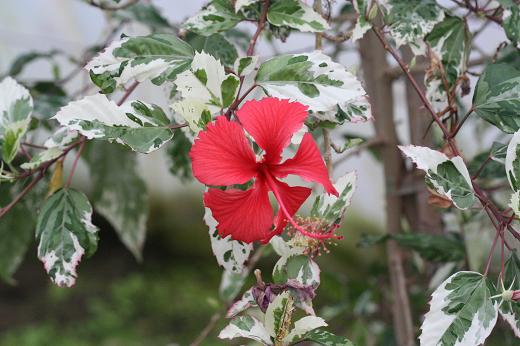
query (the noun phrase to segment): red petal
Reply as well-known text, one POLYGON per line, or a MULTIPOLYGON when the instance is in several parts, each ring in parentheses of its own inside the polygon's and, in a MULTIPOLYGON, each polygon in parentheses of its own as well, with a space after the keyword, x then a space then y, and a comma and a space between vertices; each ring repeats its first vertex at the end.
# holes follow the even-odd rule
POLYGON ((244 132, 241 126, 235 122, 230 122, 225 116, 219 116, 214 123, 208 124, 206 130, 200 132, 198 137, 195 141, 190 152, 193 174, 202 183, 208 185, 221 185, 221 186, 245 183, 256 176, 257 166, 255 155, 245 136, 244 132))
POLYGON ((255 100, 247 101, 237 112, 237 116, 246 130, 255 140, 258 145, 266 152, 265 157, 267 163, 280 163, 282 150, 288 145, 293 134, 301 128, 307 116, 307 107, 297 102, 291 102, 275 98, 265 98, 259 101, 255 100))
POLYGON ((207 191, 204 196, 204 204, 211 209, 213 217, 217 220, 218 224, 217 229, 222 236, 231 235, 232 239, 243 241, 249 243, 259 240, 263 240, 270 237, 273 220, 273 210, 270 203, 268 195, 268 190, 263 180, 257 179, 253 188, 245 191, 234 189, 224 191, 212 188, 207 191))
POLYGON ((300 146, 296 154, 293 158, 286 160, 283 164, 270 166, 270 172, 280 179, 290 174, 298 175, 307 181, 314 182, 321 184, 329 194, 339 195, 338 193, 330 181, 327 169, 322 158, 319 150, 315 142, 310 133, 306 133, 303 138, 300 146))
MULTIPOLYGON (((279 204, 283 204, 291 217, 294 215, 311 194, 311 189, 298 186, 292 187, 282 182, 275 179, 271 179, 275 186, 274 189, 272 186, 273 193, 278 194, 281 200, 278 200, 279 204)), ((281 234, 286 225, 288 220, 280 205, 275 222, 275 234, 281 234)))

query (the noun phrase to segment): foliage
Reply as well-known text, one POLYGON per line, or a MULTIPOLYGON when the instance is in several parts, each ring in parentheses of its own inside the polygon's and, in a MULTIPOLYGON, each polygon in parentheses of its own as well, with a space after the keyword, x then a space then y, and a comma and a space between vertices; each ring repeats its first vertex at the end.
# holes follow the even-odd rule
MULTIPOLYGON (((62 78, 60 59, 68 54, 58 50, 28 52, 15 59, 0 81, 0 251, 0 279, 10 283, 34 237, 37 244, 37 254, 51 280, 59 287, 72 287, 78 278, 78 262, 96 253, 99 234, 94 212, 109 222, 126 248, 140 261, 147 232, 149 201, 146 184, 138 173, 137 154, 149 154, 168 146, 172 174, 185 180, 193 176, 207 188, 203 198, 210 245, 219 266, 223 267, 218 304, 230 322, 218 333, 221 339, 249 338, 265 345, 292 345, 307 341, 325 345, 352 345, 351 341, 328 330, 326 318, 316 316, 315 302, 322 274, 317 257, 330 251, 329 246, 343 238, 337 232, 352 201, 358 179, 355 172, 345 173, 332 184, 332 148, 339 154, 354 145, 360 150, 369 140, 339 147, 330 141, 330 132, 345 130, 353 123, 373 120, 370 104, 380 95, 369 95, 351 66, 345 67, 323 51, 322 40, 335 41, 338 55, 344 40, 379 40, 384 51, 395 59, 438 131, 431 146, 401 143, 391 149, 397 161, 398 149, 422 171, 431 204, 441 207, 447 227, 459 233, 424 234, 411 232, 364 238, 364 245, 387 242, 391 267, 402 265, 402 250, 412 250, 427 262, 446 263, 430 278, 433 291, 419 339, 421 345, 475 345, 485 343, 500 315, 520 338, 520 260, 510 244, 520 239, 515 227, 520 216, 520 75, 519 63, 520 11, 517 1, 455 2, 456 8, 448 8, 433 0, 355 0, 339 15, 352 14, 350 31, 339 33, 343 20, 333 20, 331 9, 318 0, 313 5, 301 0, 212 0, 179 26, 172 24, 151 1, 87 1, 110 14, 116 29, 102 47, 87 49, 84 62, 67 57, 81 67, 62 78), (465 270, 464 260, 472 250, 466 237, 472 222, 487 213, 496 232, 483 273, 465 270), (486 25, 490 21, 500 24, 507 39, 476 73, 470 70, 475 37, 480 33, 467 24, 470 16, 486 25), (315 34, 316 50, 268 57, 254 51, 263 34, 282 41, 296 32, 315 34), (492 147, 475 150, 479 153, 469 162, 456 141, 457 133, 473 113, 473 122, 500 135, 492 147), (170 95, 166 108, 134 97, 133 91, 144 82, 151 82, 153 90, 170 95), (82 71, 83 66, 99 93, 87 95, 69 90, 68 82, 82 71), (40 60, 50 63, 53 79, 23 80, 25 67, 40 60), (71 186, 79 160, 87 164, 92 186, 89 196, 71 186), (269 251, 277 256, 269 279, 255 266, 269 251), (280 181, 290 174, 322 186, 325 192, 280 181), (122 29, 129 23, 141 23, 150 34, 127 37, 122 29), (500 275, 495 279, 491 264, 496 246, 501 248, 500 275), (412 73, 418 59, 428 62, 417 71, 424 74, 424 93, 412 73), (255 23, 256 30, 251 38, 240 29, 243 22, 255 23), (310 197, 314 202, 308 215, 298 209, 310 197), (323 129, 325 147, 322 155, 316 141, 323 129), (291 159, 281 160, 285 148, 297 151, 291 159), (276 214, 268 198, 271 191, 277 202, 276 214), (64 160, 73 157, 65 179, 64 160), (396 50, 410 48, 411 60, 396 50), (470 106, 464 110, 465 96, 473 94, 470 106), (478 77, 472 93, 470 76, 478 77), (254 274, 255 282, 244 291, 254 274), (246 46, 237 43, 245 36, 246 46)), ((401 219, 401 204, 394 224, 412 228, 413 218, 401 219)), ((406 194, 405 183, 398 181, 396 191, 387 191, 387 196, 406 194)), ((391 278, 392 291, 409 296, 393 286, 406 281, 405 277, 391 278)), ((382 289, 362 292, 385 296, 382 289)), ((402 343, 402 331, 395 330, 397 340, 402 343)), ((361 322, 370 314, 358 313, 361 322)), ((415 265, 428 271, 429 265, 415 265)))

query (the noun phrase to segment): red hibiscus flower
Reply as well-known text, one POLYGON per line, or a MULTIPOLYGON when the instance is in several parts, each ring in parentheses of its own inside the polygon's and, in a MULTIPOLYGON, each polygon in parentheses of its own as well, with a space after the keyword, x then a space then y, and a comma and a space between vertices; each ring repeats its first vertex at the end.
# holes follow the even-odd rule
POLYGON ((319 234, 308 232, 294 222, 292 217, 311 193, 311 189, 299 186, 292 187, 279 180, 290 174, 298 175, 305 180, 321 184, 329 194, 339 195, 330 181, 326 167, 315 142, 309 132, 305 134, 298 150, 293 158, 281 162, 283 149, 289 145, 292 135, 301 128, 307 115, 307 107, 299 103, 275 98, 265 98, 259 101, 249 101, 237 112, 238 122, 229 121, 225 116, 220 116, 207 126, 206 130, 200 132, 190 152, 194 176, 203 184, 214 186, 227 186, 246 183, 254 179, 253 186, 247 190, 209 188, 204 195, 204 204, 211 209, 213 217, 217 220, 219 233, 223 236, 231 235, 233 239, 250 243, 259 240, 267 243, 273 236, 281 233, 288 222, 304 235, 319 239, 330 238, 330 232, 319 234), (244 128, 264 152, 263 157, 258 161, 245 134, 244 128), (280 206, 277 215, 273 219, 273 211, 268 195, 270 190, 280 206))

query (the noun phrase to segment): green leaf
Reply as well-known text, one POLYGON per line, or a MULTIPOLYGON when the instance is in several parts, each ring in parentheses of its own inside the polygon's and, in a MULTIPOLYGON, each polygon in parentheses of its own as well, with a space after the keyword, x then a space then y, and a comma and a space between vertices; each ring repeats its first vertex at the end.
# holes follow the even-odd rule
POLYGON ((26 53, 20 55, 12 62, 10 67, 8 71, 8 75, 15 77, 20 74, 27 65, 41 59, 48 60, 52 61, 56 55, 57 55, 61 52, 57 50, 52 50, 48 52, 42 52, 34 51, 26 53))
POLYGON ((504 10, 503 19, 503 27, 507 37, 514 45, 519 46, 520 44, 520 7, 516 4, 511 4, 511 7, 504 10))
POLYGON ((207 36, 233 28, 233 27, 244 18, 241 15, 235 12, 231 1, 227 0, 213 0, 194 16, 185 21, 182 27, 187 30, 189 30, 201 35, 207 36))
POLYGON ((180 92, 182 99, 172 105, 172 109, 174 110, 187 121, 192 131, 197 132, 207 124, 203 117, 205 113, 215 114, 220 112, 224 108, 228 107, 235 99, 237 95, 240 82, 238 77, 232 74, 226 74, 224 67, 219 61, 212 56, 204 52, 200 53, 196 52, 193 61, 189 70, 179 74, 175 80, 178 92, 180 92))
POLYGON ((102 142, 94 141, 89 143, 85 152, 85 158, 88 164, 92 183, 92 202, 96 211, 105 217, 114 228, 122 242, 138 260, 142 260, 142 251, 145 240, 149 206, 147 189, 145 183, 136 170, 137 166, 137 155, 123 147, 102 142))
MULTIPOLYGON (((283 55, 272 58, 262 63, 256 76, 256 82, 270 95, 275 97, 292 99, 307 105, 316 118, 340 123, 345 120, 345 116, 338 113, 338 107, 345 109, 351 104, 368 103, 365 98, 366 93, 358 79, 339 64, 334 62, 327 56, 318 51, 306 54, 283 55)), ((369 107, 367 106, 367 112, 361 116, 350 120, 357 121, 370 119, 369 107)))
POLYGON ((507 133, 513 133, 520 128, 520 116, 518 111, 520 108, 520 71, 506 64, 491 64, 487 66, 477 82, 473 99, 473 106, 477 115, 507 133))
POLYGON ((249 56, 245 57, 241 57, 236 60, 234 64, 234 69, 237 74, 241 76, 246 76, 254 71, 255 68, 258 61, 258 56, 249 56))
POLYGON ((191 160, 189 156, 189 153, 191 149, 192 143, 187 137, 183 131, 177 131, 175 135, 167 148, 167 153, 169 160, 170 164, 169 168, 171 173, 179 178, 184 181, 192 178, 191 165, 191 160))
POLYGON ((145 3, 139 2, 129 7, 115 12, 113 17, 117 18, 138 22, 147 26, 154 31, 158 31, 171 30, 173 29, 166 18, 162 15, 160 10, 157 7, 150 3, 145 3))
MULTIPOLYGON (((0 279, 11 284, 15 283, 12 276, 16 271, 21 263, 26 253, 33 236, 33 232, 35 221, 33 217, 34 213, 30 205, 25 198, 24 200, 14 206, 11 210, 0 219, 0 248, 0 279)), ((0 187, 0 206, 6 206, 16 196, 15 189, 9 190, 9 186, 3 183, 0 187)))
POLYGON ((18 152, 21 140, 27 131, 31 118, 30 118, 33 108, 33 101, 27 89, 19 84, 11 77, 7 77, 0 82, 0 140, 2 143, 2 160, 10 164, 18 152))
POLYGON ((319 329, 317 329, 307 333, 304 338, 304 340, 315 342, 320 345, 327 346, 354 346, 354 344, 345 337, 337 336, 327 331, 319 329))
POLYGON ((389 23, 390 35, 395 41, 398 48, 402 45, 410 45, 410 48, 417 54, 422 54, 425 50, 423 39, 433 28, 435 24, 444 19, 444 12, 437 4, 435 0, 389 0, 382 4, 388 9, 388 14, 385 22, 389 23))
POLYGON ((36 230, 36 237, 38 241, 38 258, 42 261, 47 272, 54 283, 61 287, 70 287, 74 285, 77 276, 76 269, 83 255, 90 256, 96 251, 98 239, 97 235, 98 229, 91 223, 92 207, 83 193, 70 189, 62 189, 53 194, 43 205, 39 214, 36 230))
POLYGON ((264 345, 273 345, 270 337, 263 324, 259 320, 254 317, 247 315, 234 318, 220 333, 218 337, 222 339, 246 338, 254 340, 263 344, 264 345))
POLYGON ((126 37, 112 43, 101 53, 92 59, 85 67, 90 73, 92 81, 105 93, 112 93, 117 85, 123 85, 132 79, 139 82, 150 80, 156 84, 161 84, 165 81, 172 81, 180 73, 189 68, 194 54, 193 48, 173 34, 153 34, 148 36, 126 37))
POLYGON ((119 106, 107 99, 105 95, 97 94, 91 96, 87 96, 80 100, 71 102, 57 113, 54 118, 70 130, 76 130, 89 139, 98 138, 127 145, 135 151, 142 153, 149 153, 158 149, 173 137, 173 133, 168 127, 169 121, 163 110, 155 105, 149 105, 139 101, 131 101, 119 106))
POLYGON ((491 282, 480 273, 465 271, 454 273, 433 292, 430 304, 430 310, 426 315, 421 328, 422 332, 420 338, 421 345, 479 345, 483 343, 496 324, 498 313, 498 303, 490 298, 495 291, 491 282))
POLYGON ((304 32, 322 32, 330 28, 326 20, 318 13, 314 11, 312 7, 299 0, 278 0, 271 3, 267 15, 267 20, 272 24, 276 26, 286 26, 304 32))
POLYGON ((424 147, 410 145, 406 146, 399 146, 399 149, 417 165, 417 168, 426 172, 425 182, 427 186, 438 194, 451 200, 458 209, 469 209, 474 203, 475 199, 471 179, 463 160, 460 156, 456 156, 450 159, 443 153, 424 147))
POLYGON ((357 177, 355 172, 351 172, 338 179, 336 183, 333 184, 336 189, 339 193, 339 197, 328 195, 330 194, 324 194, 317 196, 312 207, 311 214, 312 217, 316 217, 326 221, 330 224, 334 223, 339 224, 346 210, 350 205, 353 194, 356 188, 357 177))
MULTIPOLYGON (((504 277, 503 284, 505 289, 513 291, 514 290, 520 290, 520 260, 514 250, 505 264, 504 271, 504 277)), ((516 337, 520 338, 520 302, 510 300, 506 301, 503 301, 500 306, 499 312, 501 316, 510 326, 513 330, 516 337)))

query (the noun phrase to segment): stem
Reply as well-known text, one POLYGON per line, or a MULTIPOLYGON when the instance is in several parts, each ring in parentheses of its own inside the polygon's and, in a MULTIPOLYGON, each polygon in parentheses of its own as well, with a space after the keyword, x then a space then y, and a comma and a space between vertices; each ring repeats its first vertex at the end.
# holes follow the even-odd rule
POLYGON ((468 112, 467 112, 463 118, 458 124, 457 126, 452 133, 450 137, 453 138, 455 137, 461 128, 464 123, 468 118, 474 110, 474 109, 475 108, 471 107, 468 112))
POLYGON ((0 218, 1 218, 15 206, 26 194, 30 192, 35 185, 44 177, 45 174, 42 170, 39 175, 32 180, 30 184, 29 184, 6 206, 2 208, 0 208, 0 218))
POLYGON ((495 236, 490 250, 488 256, 485 268, 484 276, 487 277, 487 275, 489 271, 491 261, 493 253, 497 243, 498 238, 500 233, 497 231, 495 236))
POLYGON ((72 180, 74 174, 80 157, 84 148, 85 144, 85 137, 83 137, 79 148, 72 166, 66 183, 65 188, 69 188, 71 184, 72 180))
POLYGON ((215 327, 217 323, 220 319, 222 315, 222 313, 218 311, 217 310, 211 317, 208 323, 193 342, 189 345, 192 346, 197 346, 201 344, 208 336, 215 327))
POLYGON ((323 128, 322 133, 323 131, 324 145, 324 158, 329 176, 331 177, 333 172, 333 164, 332 159, 331 144, 330 133, 328 129, 323 128))
POLYGON ((137 87, 139 84, 139 82, 135 81, 127 88, 124 94, 121 99, 117 102, 117 105, 120 106, 124 103, 137 87))
POLYGON ((250 56, 254 55, 255 46, 258 39, 265 26, 266 21, 267 19, 267 15, 268 9, 270 5, 270 0, 264 0, 261 12, 259 21, 257 27, 257 29, 250 41, 250 43, 247 51, 247 55, 250 56))

